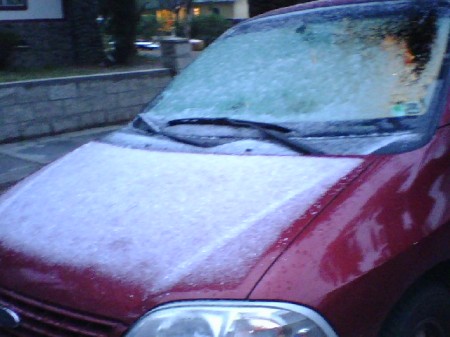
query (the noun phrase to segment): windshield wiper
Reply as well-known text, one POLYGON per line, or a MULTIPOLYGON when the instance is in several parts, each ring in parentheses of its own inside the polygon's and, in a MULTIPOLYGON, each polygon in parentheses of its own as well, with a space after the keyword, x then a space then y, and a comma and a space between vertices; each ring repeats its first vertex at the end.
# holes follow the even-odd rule
POLYGON ((184 138, 162 130, 156 125, 145 119, 139 114, 132 122, 132 126, 137 129, 141 130, 150 134, 160 135, 175 141, 189 145, 206 148, 211 147, 210 145, 190 139, 184 138))
POLYGON ((301 154, 322 154, 324 153, 305 144, 303 144, 291 139, 284 134, 294 132, 291 129, 275 124, 251 121, 222 117, 220 118, 193 118, 177 119, 167 122, 167 126, 186 125, 216 125, 238 127, 244 127, 253 129, 259 131, 265 138, 276 141, 281 144, 301 154))
POLYGON ((167 122, 167 126, 186 125, 186 124, 199 125, 216 125, 242 127, 254 128, 256 126, 263 128, 267 130, 272 130, 284 133, 292 132, 292 130, 290 129, 276 124, 260 122, 244 120, 223 117, 217 118, 191 118, 177 119, 167 122))

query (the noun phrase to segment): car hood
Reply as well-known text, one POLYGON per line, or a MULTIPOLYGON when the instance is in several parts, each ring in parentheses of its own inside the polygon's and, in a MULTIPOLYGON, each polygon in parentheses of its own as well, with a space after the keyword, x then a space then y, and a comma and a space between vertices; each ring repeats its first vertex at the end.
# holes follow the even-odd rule
POLYGON ((125 320, 133 320, 154 305, 166 301, 197 298, 245 298, 276 257, 324 204, 331 192, 336 193, 344 187, 349 176, 363 166, 364 159, 293 156, 242 156, 157 152, 127 148, 94 142, 80 148, 32 176, 2 196, 0 203, 1 284, 5 287, 33 297, 59 303, 85 311, 93 311, 125 320))

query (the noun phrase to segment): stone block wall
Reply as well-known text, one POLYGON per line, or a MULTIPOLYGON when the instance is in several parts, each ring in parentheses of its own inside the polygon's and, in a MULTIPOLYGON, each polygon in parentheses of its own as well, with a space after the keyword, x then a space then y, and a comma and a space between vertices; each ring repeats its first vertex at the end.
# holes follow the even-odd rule
POLYGON ((160 41, 161 45, 161 49, 162 61, 164 67, 171 69, 172 73, 175 74, 179 73, 191 63, 194 59, 192 53, 192 47, 188 39, 184 38, 174 37, 167 37, 160 41))
POLYGON ((166 69, 85 76, 55 79, 26 81, 0 84, 0 142, 5 142, 90 128, 91 127, 122 123, 130 120, 143 109, 148 102, 162 91, 171 80, 170 71, 166 69))

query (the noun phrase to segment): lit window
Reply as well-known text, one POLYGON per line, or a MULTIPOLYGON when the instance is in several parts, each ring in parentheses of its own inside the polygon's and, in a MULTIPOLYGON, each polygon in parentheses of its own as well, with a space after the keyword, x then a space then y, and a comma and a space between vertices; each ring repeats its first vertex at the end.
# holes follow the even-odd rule
POLYGON ((194 16, 198 16, 202 13, 201 12, 200 8, 197 7, 193 9, 193 12, 194 16))
POLYGON ((171 32, 174 26, 175 19, 176 19, 175 15, 172 11, 168 10, 160 10, 156 12, 157 21, 158 20, 162 25, 163 26, 159 29, 164 32, 171 32))
POLYGON ((27 0, 0 0, 0 10, 26 10, 27 8, 27 0))

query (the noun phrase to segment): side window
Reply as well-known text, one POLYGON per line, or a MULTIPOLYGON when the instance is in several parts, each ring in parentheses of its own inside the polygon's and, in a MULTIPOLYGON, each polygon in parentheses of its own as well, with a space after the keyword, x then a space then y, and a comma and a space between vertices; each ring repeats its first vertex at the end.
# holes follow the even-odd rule
POLYGON ((27 8, 27 0, 0 0, 0 10, 26 10, 27 8))

